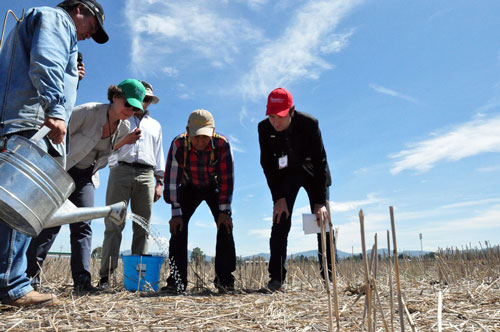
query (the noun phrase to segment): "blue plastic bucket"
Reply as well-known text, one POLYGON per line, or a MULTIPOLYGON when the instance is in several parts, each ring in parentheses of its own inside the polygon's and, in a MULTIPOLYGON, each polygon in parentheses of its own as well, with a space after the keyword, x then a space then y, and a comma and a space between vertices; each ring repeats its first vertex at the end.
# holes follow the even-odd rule
POLYGON ((151 290, 158 291, 160 276, 160 271, 164 260, 164 256, 138 255, 122 255, 124 278, 124 287, 130 291, 149 291, 151 290))

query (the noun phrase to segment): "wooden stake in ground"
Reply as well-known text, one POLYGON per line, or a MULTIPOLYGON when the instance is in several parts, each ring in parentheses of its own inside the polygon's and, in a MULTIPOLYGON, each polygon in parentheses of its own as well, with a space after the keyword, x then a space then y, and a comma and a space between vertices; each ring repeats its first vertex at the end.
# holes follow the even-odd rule
POLYGON ((438 332, 442 332, 442 293, 443 292, 439 291, 438 296, 438 310, 437 314, 438 314, 437 318, 438 332))
POLYGON ((404 308, 402 300, 399 271, 399 266, 397 248, 396 234, 393 207, 391 206, 389 207, 390 211, 391 225, 392 230, 393 246, 394 263, 395 269, 396 283, 398 299, 399 310, 400 322, 401 332, 405 332, 404 323, 404 308))
POLYGON ((326 220, 324 220, 322 214, 320 214, 321 237, 322 253, 322 258, 324 278, 324 284, 326 289, 328 301, 329 325, 329 332, 333 332, 333 318, 332 313, 331 298, 329 282, 328 269, 327 257, 326 236, 326 220))
POLYGON ((370 285, 370 281, 368 264, 367 259, 365 239, 364 220, 364 215, 362 210, 360 210, 359 215, 360 223, 360 227, 362 247, 362 254, 364 270, 365 280, 366 304, 367 304, 368 332, 372 332, 372 325, 371 306, 370 285))
POLYGON ((372 277, 371 277, 373 288, 374 286, 373 306, 373 331, 376 331, 376 312, 377 312, 376 308, 375 283, 377 278, 378 262, 378 240, 377 233, 375 233, 374 240, 374 246, 373 246, 371 267, 372 277))
POLYGON ((389 230, 387 230, 387 243, 388 263, 388 278, 390 297, 390 310, 391 332, 394 332, 394 314, 393 295, 393 290, 392 271, 392 267, 390 250, 391 246, 390 245, 390 237, 389 230))
POLYGON ((337 331, 340 332, 340 319, 339 315, 338 296, 337 288, 336 267, 336 255, 335 257, 336 249, 336 242, 334 239, 334 234, 333 227, 331 219, 330 207, 330 203, 327 199, 326 206, 328 214, 328 218, 330 229, 329 235, 330 245, 331 266, 332 272, 331 270, 332 275, 333 291, 334 303, 334 307, 336 319, 337 331))

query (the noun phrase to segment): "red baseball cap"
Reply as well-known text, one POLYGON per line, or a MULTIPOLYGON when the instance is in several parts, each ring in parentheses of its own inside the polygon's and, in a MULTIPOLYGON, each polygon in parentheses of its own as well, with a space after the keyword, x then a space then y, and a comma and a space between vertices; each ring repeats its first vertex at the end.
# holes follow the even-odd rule
POLYGON ((266 115, 276 114, 280 117, 285 117, 288 113, 290 109, 293 105, 293 98, 291 94, 286 89, 282 88, 277 88, 272 91, 269 95, 267 105, 266 115))

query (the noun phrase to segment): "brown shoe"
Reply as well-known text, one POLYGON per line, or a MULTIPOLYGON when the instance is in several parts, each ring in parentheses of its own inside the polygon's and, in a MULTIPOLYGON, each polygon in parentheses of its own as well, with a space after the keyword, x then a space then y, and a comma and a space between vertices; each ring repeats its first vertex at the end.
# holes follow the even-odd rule
POLYGON ((52 294, 43 294, 36 291, 31 291, 22 297, 6 304, 14 306, 21 307, 25 307, 35 305, 58 305, 60 300, 57 300, 57 296, 52 294))

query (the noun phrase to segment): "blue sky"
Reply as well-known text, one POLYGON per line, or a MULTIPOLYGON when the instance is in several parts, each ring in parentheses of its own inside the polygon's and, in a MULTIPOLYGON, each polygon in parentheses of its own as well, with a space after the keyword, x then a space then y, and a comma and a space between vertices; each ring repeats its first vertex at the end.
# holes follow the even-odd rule
MULTIPOLYGON (((234 232, 237 254, 244 256, 268 251, 272 209, 271 197, 259 161, 257 125, 264 117, 268 92, 279 86, 286 87, 293 95, 296 108, 314 115, 319 119, 333 179, 331 206, 334 226, 339 228, 339 250, 359 252, 361 246, 358 210, 364 210, 367 242, 370 247, 377 232, 380 247, 386 247, 386 230, 390 229, 389 206, 394 206, 399 250, 420 250, 419 232, 423 235, 423 250, 451 247, 479 246, 479 242, 500 243, 500 94, 500 1, 454 1, 252 0, 161 1, 157 0, 101 0, 106 16, 105 26, 111 40, 103 46, 87 40, 78 44, 88 71, 78 90, 77 104, 93 101, 106 102, 106 87, 131 77, 150 81, 161 101, 150 108, 152 115, 162 123, 165 155, 172 139, 184 130, 190 112, 199 108, 209 109, 215 117, 216 130, 229 138, 233 148, 235 163, 235 189, 233 201, 234 232)), ((215 252, 215 226, 207 206, 202 204, 191 220, 189 230, 189 248, 199 247, 210 256, 215 252)), ((308 200, 302 190, 296 202, 288 247, 290 253, 316 249, 316 237, 302 234, 301 213, 308 212, 308 200)), ((162 200, 154 205, 153 230, 167 242, 170 207, 162 200)), ((0 13, 10 8, 20 15, 21 9, 44 4, 54 6, 59 2, 20 0, 0 3, 0 13)), ((69 251, 69 229, 65 225, 52 250, 69 251)), ((93 222, 93 248, 102 244, 104 226, 102 219, 93 222)), ((103 205, 108 173, 105 169, 101 174, 102 186, 96 190, 96 205, 103 205)), ((131 226, 126 225, 121 250, 130 249, 131 226)), ((158 251, 158 244, 151 240, 150 250, 158 251)), ((14 21, 9 17, 8 30, 14 21)))

